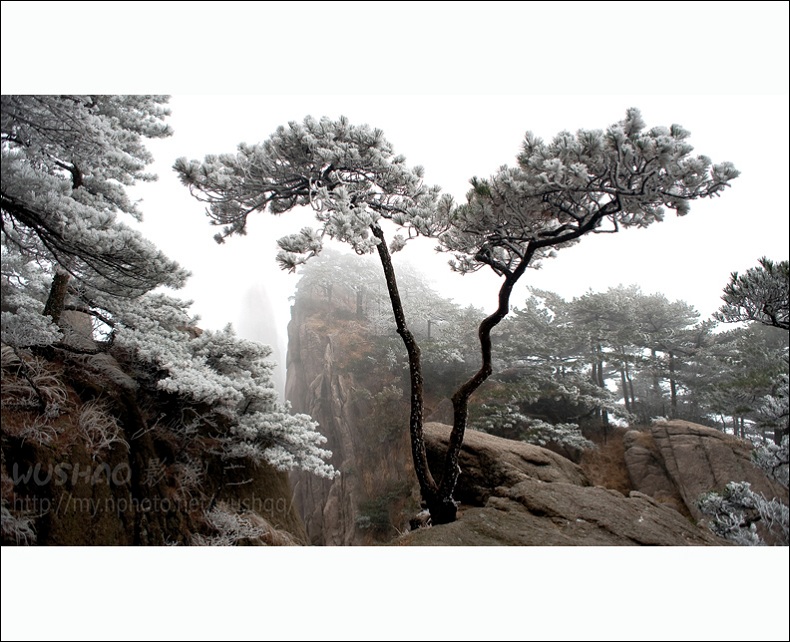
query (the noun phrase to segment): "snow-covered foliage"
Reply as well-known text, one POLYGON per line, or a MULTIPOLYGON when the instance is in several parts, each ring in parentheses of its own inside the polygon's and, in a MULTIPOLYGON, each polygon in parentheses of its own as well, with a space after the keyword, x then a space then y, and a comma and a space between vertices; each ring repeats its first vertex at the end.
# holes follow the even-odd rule
MULTIPOLYGON (((748 482, 729 482, 722 493, 712 492, 700 498, 698 504, 703 513, 709 517, 709 528, 718 535, 741 545, 761 545, 765 543, 758 532, 757 525, 759 523, 776 538, 777 543, 785 546, 790 544, 790 510, 786 504, 776 498, 767 498, 763 495, 752 490, 748 482)), ((788 438, 786 435, 780 445, 768 443, 753 450, 753 461, 771 478, 787 489, 788 485, 788 438)))
POLYGON ((525 441, 543 446, 551 444, 555 444, 583 449, 595 447, 593 443, 582 435, 580 427, 576 424, 568 423, 553 424, 539 420, 532 420, 529 424, 526 431, 525 441))
POLYGON ((36 543, 37 537, 33 523, 35 516, 27 515, 16 515, 11 512, 6 505, 6 501, 4 497, 2 501, 1 514, 1 520, 2 536, 5 541, 13 540, 17 545, 31 545, 36 543))
POLYGON ((192 545, 205 546, 233 546, 243 542, 277 546, 290 546, 298 543, 290 533, 279 530, 258 514, 250 512, 238 512, 224 502, 219 503, 204 514, 204 520, 209 534, 194 534, 191 541, 192 545))
POLYGON ((129 446, 122 434, 122 430, 109 408, 100 399, 95 399, 86 403, 81 407, 78 419, 78 429, 87 446, 88 451, 95 457, 116 443, 121 444, 128 450, 129 446))
POLYGON ((630 408, 623 408, 605 383, 620 368, 630 376, 634 369, 631 354, 635 349, 615 340, 615 327, 622 319, 613 319, 617 309, 611 302, 604 302, 605 296, 589 293, 582 298, 569 302, 551 292, 530 288, 530 295, 523 306, 516 307, 497 329, 496 336, 498 348, 495 364, 502 375, 494 375, 525 410, 537 404, 542 410, 537 414, 551 417, 553 423, 576 422, 593 412, 604 412, 626 417, 630 408), (598 373, 605 377, 599 381, 598 373))
POLYGON ((731 273, 731 279, 725 288, 722 297, 724 304, 714 316, 722 322, 735 322, 754 321, 786 330, 790 329, 790 264, 787 260, 776 263, 763 256, 759 261, 759 266, 750 269, 740 276, 737 272, 731 273))
POLYGON ((711 417, 732 418, 736 433, 746 438, 749 431, 743 428, 758 429, 763 438, 770 432, 774 432, 778 441, 787 429, 787 417, 782 418, 782 404, 783 386, 786 391, 786 374, 788 370, 788 333, 756 322, 750 325, 714 335, 708 345, 698 352, 684 382, 689 391, 692 400, 711 417))
POLYGON ((523 384, 520 400, 549 399, 614 413, 631 422, 650 423, 651 418, 659 415, 706 423, 737 415, 759 431, 761 437, 787 428, 786 402, 788 345, 786 332, 758 324, 714 334, 715 322, 699 319, 699 313, 685 301, 671 301, 661 293, 645 294, 636 286, 620 286, 601 292, 590 291, 568 302, 552 292, 532 289, 524 304, 513 309, 497 328, 494 335, 497 349, 494 358, 499 381, 523 384))
POLYGON ((752 491, 748 482, 729 482, 726 487, 723 494, 711 493, 704 496, 699 500, 699 507, 702 512, 712 518, 709 524, 710 530, 717 535, 741 545, 758 545, 763 542, 757 532, 755 521, 759 512, 756 506, 760 496, 752 491))
POLYGON ((529 417, 520 411, 515 404, 501 404, 494 406, 483 404, 480 408, 481 418, 472 425, 473 428, 485 432, 517 438, 523 441, 541 446, 554 445, 583 449, 595 447, 593 443, 584 437, 578 424, 568 423, 561 423, 553 424, 537 419, 529 417))
MULTIPOLYGON (((320 447, 325 441, 309 416, 291 414, 289 407, 279 402, 273 387, 270 348, 237 338, 231 330, 200 332, 188 311, 189 303, 152 290, 159 286, 180 287, 189 274, 119 218, 125 214, 139 220, 142 213, 126 192, 127 186, 157 178, 144 170, 153 159, 144 146, 145 139, 169 136, 167 97, 153 96, 2 96, 2 104, 2 334, 4 349, 54 345, 70 354, 120 349, 149 377, 149 384, 171 395, 203 417, 222 418, 222 455, 265 461, 282 470, 298 467, 331 477, 337 473, 325 461, 331 454, 320 447), (93 318, 94 334, 77 347, 68 345, 68 333, 43 314, 53 296, 55 273, 69 275, 58 306, 93 318)), ((123 439, 113 419, 99 402, 89 402, 82 410, 78 424, 94 455, 123 439)), ((34 387, 25 399, 51 413, 57 406, 36 389, 32 366, 20 361, 34 387)), ((27 432, 46 438, 46 422, 32 422, 27 432)), ((298 237, 291 242, 294 247, 311 241, 298 237)))
MULTIPOLYGON (((47 431, 51 430, 47 420, 57 417, 64 411, 68 396, 61 379, 53 370, 46 359, 8 345, 3 345, 0 349, 1 358, 2 394, 2 408, 27 408, 39 410, 42 421, 31 423, 21 436, 25 437, 25 431, 35 438, 41 426, 47 431)), ((35 440, 40 442, 48 441, 48 438, 35 440)))
POLYGON ((59 327, 52 323, 50 316, 42 316, 40 303, 22 291, 11 292, 5 301, 16 309, 3 312, 0 323, 2 342, 8 345, 18 347, 41 346, 49 345, 59 341, 62 336, 62 332, 59 327))
POLYGON ((779 445, 769 442, 762 445, 753 451, 753 459, 756 465, 768 474, 769 477, 773 479, 786 488, 788 487, 789 473, 789 458, 788 438, 786 435, 779 445))
POLYGON ((291 415, 289 406, 279 401, 272 379, 273 363, 269 360, 271 347, 237 337, 230 326, 220 331, 197 331, 194 318, 187 313, 189 303, 160 294, 147 294, 132 301, 114 300, 107 303, 116 322, 113 332, 116 346, 131 350, 139 362, 155 367, 158 388, 182 398, 185 404, 202 404, 209 407, 209 412, 231 422, 230 434, 223 436, 223 455, 230 458, 249 458, 255 461, 266 461, 281 470, 300 468, 331 478, 338 473, 324 461, 332 454, 320 447, 327 440, 316 431, 317 425, 307 415, 291 415))
POLYGON ((756 413, 760 425, 771 427, 777 434, 790 435, 790 377, 787 372, 780 374, 779 378, 775 383, 773 392, 763 397, 761 401, 757 404, 756 413))
POLYGON ((59 341, 62 335, 60 328, 53 324, 51 318, 41 315, 47 295, 50 279, 35 261, 21 253, 14 245, 7 246, 4 237, 0 253, 2 260, 2 267, 0 273, 0 291, 2 295, 3 312, 0 321, 2 342, 10 346, 21 347, 48 345, 59 341))
POLYGON ((206 523, 213 532, 210 536, 196 534, 192 536, 192 544, 200 546, 232 546, 243 540, 255 540, 261 537, 267 530, 260 525, 255 524, 250 516, 241 515, 225 506, 221 505, 213 508, 204 515, 206 523))
MULTIPOLYGON (((188 313, 190 303, 159 293, 146 294, 132 299, 112 297, 97 291, 91 299, 93 311, 112 324, 110 339, 114 347, 132 355, 139 369, 147 373, 153 385, 177 398, 184 407, 194 407, 210 423, 220 421, 229 428, 219 436, 224 457, 265 461, 281 470, 300 468, 330 478, 338 473, 326 461, 332 454, 320 447, 327 441, 317 430, 317 424, 309 416, 292 414, 288 405, 279 401, 272 379, 273 364, 270 360, 271 349, 267 346, 237 337, 229 326, 221 331, 198 331, 195 318, 188 313)), ((114 442, 123 441, 111 417, 97 405, 83 408, 79 423, 94 452, 99 452, 114 442)), ((50 399, 52 390, 58 390, 44 376, 40 358, 33 358, 17 366, 26 368, 27 376, 20 380, 25 404, 49 409, 59 399, 50 399)), ((4 381, 4 399, 16 399, 11 383, 4 381)), ((3 355, 13 359, 12 346, 3 346, 3 355)))
MULTIPOLYGON (((283 269, 292 270, 320 252, 322 237, 326 236, 350 244, 358 254, 372 253, 380 241, 373 233, 382 219, 388 219, 405 228, 409 237, 420 234, 432 237, 446 227, 447 221, 437 216, 438 188, 423 185, 423 168, 406 166, 405 157, 396 155, 381 131, 365 125, 353 126, 345 117, 335 120, 306 117, 302 123, 294 122, 280 128, 266 141, 257 145, 240 144, 236 154, 209 155, 203 161, 179 159, 174 166, 182 181, 198 199, 209 204, 208 212, 214 224, 224 228, 215 238, 219 241, 232 234, 245 232, 248 215, 254 211, 270 211, 277 215, 298 206, 312 206, 319 224, 318 230, 307 228, 281 239, 277 260, 283 269)), ((401 249, 407 239, 402 236, 393 239, 393 251, 401 249)))
POLYGON ((1 200, 3 244, 16 247, 27 257, 49 265, 58 264, 78 281, 117 296, 134 296, 162 284, 179 287, 188 274, 134 230, 119 220, 118 214, 123 213, 139 219, 141 213, 124 188, 139 181, 156 179, 143 171, 153 158, 143 145, 143 139, 167 137, 171 132, 163 119, 170 113, 165 106, 168 98, 156 96, 4 96, 2 100, 2 189, 1 200))
POLYGON ((766 499, 763 495, 752 490, 748 482, 729 482, 722 494, 711 493, 700 499, 699 506, 703 513, 711 517, 709 524, 711 530, 717 535, 741 545, 761 545, 765 543, 757 531, 757 522, 761 521, 770 531, 774 531, 780 537, 779 544, 788 545, 788 525, 790 521, 788 506, 774 498, 766 499))
POLYGON ((550 256, 553 248, 565 247, 589 232, 616 231, 621 227, 646 227, 663 218, 665 207, 686 215, 691 199, 719 195, 739 173, 731 163, 714 164, 705 156, 691 156, 693 148, 688 142, 689 133, 678 125, 647 129, 638 109, 629 109, 624 120, 603 130, 579 130, 576 134, 561 132, 548 144, 528 131, 515 168, 505 166, 489 179, 474 179, 466 203, 453 211, 451 228, 441 235, 442 248, 456 255, 451 265, 460 272, 474 271, 487 264, 499 275, 515 274, 522 264, 550 256))

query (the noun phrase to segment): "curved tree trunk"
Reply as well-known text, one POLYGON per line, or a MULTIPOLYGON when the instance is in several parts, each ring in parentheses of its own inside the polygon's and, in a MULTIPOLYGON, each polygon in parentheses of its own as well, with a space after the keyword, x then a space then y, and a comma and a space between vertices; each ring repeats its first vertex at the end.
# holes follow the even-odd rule
POLYGON ((540 248, 557 245, 575 239, 596 228, 604 217, 620 210, 619 202, 614 202, 603 206, 599 212, 578 228, 567 234, 529 241, 520 256, 515 269, 511 271, 502 265, 487 261, 497 274, 506 277, 499 291, 498 304, 496 311, 482 321, 478 330, 482 361, 480 369, 468 380, 459 387, 452 397, 454 414, 453 427, 446 456, 436 509, 431 509, 432 522, 436 524, 452 522, 456 519, 457 506, 452 497, 460 471, 458 460, 464 437, 468 416, 468 403, 471 396, 493 372, 492 363, 492 355, 491 332, 509 312, 509 303, 513 288, 526 270, 535 254, 540 248))
POLYGON ((509 312, 509 301, 513 288, 526 269, 535 250, 529 251, 512 273, 507 274, 499 293, 499 303, 496 311, 484 319, 479 326, 478 333, 481 350, 481 367, 473 376, 459 387, 452 397, 453 409, 453 427, 445 460, 442 479, 439 491, 439 501, 436 507, 436 514, 431 510, 432 523, 447 523, 456 520, 457 506, 452 497, 460 471, 458 460, 464 437, 468 416, 468 403, 471 396, 493 372, 492 363, 492 353, 491 332, 509 312))

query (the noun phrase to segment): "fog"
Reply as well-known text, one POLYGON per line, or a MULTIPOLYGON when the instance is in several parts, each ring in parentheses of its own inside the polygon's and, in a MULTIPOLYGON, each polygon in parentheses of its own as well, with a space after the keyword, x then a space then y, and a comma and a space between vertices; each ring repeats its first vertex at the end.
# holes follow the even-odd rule
MULTIPOLYGON (((627 282, 693 303, 705 317, 715 310, 731 271, 751 268, 762 255, 778 260, 788 258, 788 4, 775 2, 697 3, 429 3, 103 3, 3 3, 2 93, 172 93, 172 138, 149 143, 160 182, 135 187, 144 214, 143 233, 194 273, 182 296, 192 298, 205 328, 234 323, 242 335, 278 344, 282 360, 291 294, 298 277, 277 271, 275 239, 310 223, 310 213, 251 216, 248 235, 217 246, 203 209, 178 182, 170 168, 175 158, 233 151, 237 143, 264 140, 277 126, 306 115, 341 115, 378 127, 411 164, 425 165, 426 178, 461 200, 473 175, 486 176, 514 158, 527 128, 546 138, 563 129, 603 128, 623 117, 627 107, 640 107, 648 126, 682 123, 698 153, 733 162, 742 174, 719 200, 693 203, 690 215, 638 230, 586 238, 522 279, 511 301, 518 304, 529 284, 569 297, 627 282), (258 322, 272 310, 273 325, 258 322)), ((750 564, 741 564, 722 546, 711 554, 638 550, 643 582, 633 585, 633 560, 613 547, 598 551, 546 547, 531 556, 493 547, 484 555, 425 548, 406 557, 372 547, 354 555, 267 555, 264 562, 215 557, 167 554, 167 581, 152 581, 153 555, 123 557, 109 549, 102 567, 121 569, 125 580, 97 593, 90 571, 105 550, 72 548, 67 556, 15 556, 3 549, 3 580, 13 578, 14 593, 2 596, 15 618, 3 618, 3 637, 65 636, 83 626, 84 606, 68 597, 91 595, 92 620, 116 628, 121 615, 128 634, 193 629, 229 637, 259 623, 240 614, 259 611, 262 594, 278 616, 263 619, 267 629, 293 637, 295 621, 303 635, 332 637, 335 622, 347 639, 370 637, 370 621, 386 621, 394 634, 419 629, 429 636, 459 629, 466 636, 511 638, 524 622, 501 614, 520 613, 530 603, 530 628, 548 639, 561 635, 614 638, 649 629, 656 637, 725 636, 787 640, 787 620, 763 615, 787 612, 787 551, 749 550, 750 564), (435 618, 433 614, 458 608, 457 590, 434 591, 431 609, 418 612, 404 600, 413 594, 414 579, 431 572, 439 563, 447 586, 486 585, 492 590, 474 594, 474 612, 495 617, 435 618), (758 589, 763 609, 753 617, 729 617, 721 610, 721 594, 746 587, 758 589), (46 602, 48 617, 42 619, 41 575, 68 577, 70 590, 46 602), (573 604, 574 618, 558 596, 576 588, 579 568, 597 584, 573 604), (209 600, 216 618, 173 618, 173 606, 193 609, 209 600), (673 617, 657 617, 644 606, 666 598, 666 586, 673 592, 673 617), (119 612, 142 593, 147 596, 145 618, 119 612), (357 598, 368 611, 366 618, 337 617, 357 598), (309 583, 317 584, 307 619, 302 594, 309 583), (205 593, 212 579, 234 590, 205 593), (614 595, 618 605, 617 618, 609 616, 614 595)), ((399 258, 424 265, 438 289, 457 300, 492 308, 497 284, 491 275, 454 276, 428 247, 407 247, 399 258)))
MULTIPOLYGON (((645 229, 589 236, 523 277, 511 300, 517 306, 530 286, 552 290, 568 298, 622 284, 637 283, 646 293, 663 292, 670 300, 681 299, 693 304, 705 319, 719 307, 721 292, 732 271, 743 271, 755 265, 761 255, 778 260, 788 257, 788 192, 782 186, 788 174, 788 98, 778 96, 198 96, 174 96, 171 101, 173 137, 149 143, 159 181, 134 188, 145 216, 142 232, 194 273, 182 295, 191 299, 204 327, 222 327, 232 321, 242 335, 272 343, 283 361, 291 297, 299 276, 279 271, 275 262, 276 239, 312 223, 312 211, 292 212, 277 216, 259 212, 250 216, 248 234, 217 245, 203 207, 179 184, 171 166, 176 157, 201 158, 207 154, 233 152, 239 142, 258 142, 268 137, 279 125, 308 116, 348 116, 352 122, 378 126, 409 163, 425 167, 425 180, 462 201, 472 176, 488 176, 503 164, 513 164, 525 131, 530 130, 547 139, 563 129, 603 128, 623 117, 628 106, 640 107, 648 126, 678 123, 690 130, 695 151, 719 161, 731 160, 742 173, 720 199, 693 202, 690 214, 680 219, 669 211, 665 221, 645 229), (274 319, 261 323, 263 314, 249 302, 268 298, 274 319)), ((448 255, 434 253, 434 242, 423 239, 409 244, 396 258, 421 267, 437 290, 463 304, 472 303, 487 309, 494 308, 499 281, 490 271, 459 277, 446 266, 448 255)))

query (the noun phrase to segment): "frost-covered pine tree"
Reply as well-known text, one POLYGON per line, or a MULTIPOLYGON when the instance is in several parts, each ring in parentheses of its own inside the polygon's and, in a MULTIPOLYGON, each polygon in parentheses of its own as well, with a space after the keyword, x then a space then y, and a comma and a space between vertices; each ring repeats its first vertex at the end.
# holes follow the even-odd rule
POLYGON ((737 272, 732 273, 730 281, 725 287, 722 297, 724 304, 714 316, 717 320, 728 323, 753 321, 790 331, 790 264, 787 260, 776 263, 763 256, 759 261, 759 266, 750 269, 740 276, 737 272))
POLYGON ((448 222, 439 216, 439 189, 423 185, 423 168, 406 166, 405 157, 396 155, 381 131, 367 126, 354 126, 344 117, 336 121, 307 117, 303 123, 293 122, 281 127, 266 141, 256 145, 240 144, 237 153, 205 156, 204 161, 177 159, 174 168, 195 197, 209 204, 208 213, 213 224, 223 228, 215 237, 221 243, 228 235, 245 233, 249 214, 260 210, 280 214, 299 206, 311 207, 315 212, 318 228, 306 228, 280 239, 277 260, 282 268, 292 271, 322 251, 324 236, 348 243, 358 254, 377 253, 383 268, 396 328, 406 347, 410 365, 410 427, 412 454, 423 497, 430 506, 438 506, 437 487, 429 470, 423 435, 423 385, 419 346, 408 326, 390 253, 403 249, 407 239, 420 235, 434 236, 447 228, 448 222), (390 220, 403 229, 407 235, 396 234, 388 245, 385 239, 384 223, 390 220))
MULTIPOLYGON (((741 275, 736 272, 731 274, 730 282, 725 286, 722 298, 725 304, 713 315, 717 320, 725 323, 742 322, 753 322, 783 330, 790 330, 790 261, 775 262, 763 256, 759 261, 759 266, 751 268, 741 275)), ((774 428, 774 439, 777 444, 781 443, 782 437, 790 433, 790 428, 788 424, 787 397, 788 377, 786 373, 787 351, 785 346, 785 371, 774 383, 775 392, 766 396, 762 403, 758 405, 758 417, 761 423, 774 428)))
POLYGON ((730 162, 713 164, 708 157, 692 155, 693 148, 688 142, 689 132, 679 126, 647 128, 638 109, 628 109, 625 119, 603 130, 580 130, 574 134, 562 131, 548 144, 528 131, 516 167, 505 166, 489 179, 473 179, 467 202, 450 211, 451 228, 439 236, 443 249, 454 254, 453 269, 465 274, 487 266, 502 278, 498 308, 479 324, 482 367, 453 395, 454 423, 439 495, 445 503, 450 500, 458 476, 458 458, 467 421, 469 396, 492 374, 491 330, 509 313, 511 291, 529 266, 591 233, 611 233, 627 227, 646 227, 662 220, 666 207, 681 215, 688 214, 693 199, 719 195, 739 173, 730 162))
MULTIPOLYGON (((782 437, 790 435, 790 376, 787 372, 783 372, 775 383, 773 392, 763 397, 757 408, 758 421, 764 426, 773 428, 775 443, 781 443, 782 437)), ((787 355, 785 355, 785 366, 788 362, 787 355)))
POLYGON ((169 136, 167 96, 41 96, 2 96, 2 175, 0 240, 2 244, 2 342, 15 349, 46 346, 69 353, 106 351, 119 347, 132 356, 139 371, 150 373, 153 386, 176 397, 182 407, 228 428, 219 435, 222 457, 265 461, 282 470, 299 467, 330 478, 336 471, 325 462, 331 454, 320 447, 327 441, 316 430, 316 423, 304 415, 292 415, 288 406, 280 403, 274 390, 269 347, 237 338, 231 330, 199 332, 186 302, 152 290, 160 286, 181 287, 189 274, 121 219, 125 215, 138 219, 142 216, 125 187, 157 178, 144 170, 153 159, 144 145, 145 139, 169 136), (64 309, 82 312, 94 320, 94 340, 77 348, 63 340, 65 329, 58 322, 64 309))
POLYGON ((42 96, 2 96, 2 229, 5 245, 15 247, 22 255, 60 268, 58 272, 117 296, 132 296, 144 293, 160 285, 180 287, 188 274, 164 255, 149 241, 122 221, 119 214, 141 219, 141 213, 124 188, 140 181, 155 181, 155 176, 144 171, 153 158, 143 144, 144 139, 170 136, 171 130, 164 120, 169 113, 166 96, 42 96))
MULTIPOLYGON (((762 545, 766 543, 758 531, 757 524, 761 525, 766 533, 770 533, 777 544, 787 546, 790 542, 790 509, 785 502, 785 498, 767 497, 751 489, 749 482, 729 482, 722 493, 710 492, 699 499, 698 504, 702 512, 710 517, 709 528, 717 535, 741 545, 762 545)), ((766 443, 756 448, 752 454, 753 463, 785 489, 785 496, 788 485, 789 441, 786 435, 780 444, 766 443)))
MULTIPOLYGON (((510 316, 498 327, 496 358, 493 365, 499 371, 504 364, 507 369, 507 380, 499 383, 508 391, 509 399, 501 398, 504 416, 511 415, 506 406, 515 404, 522 410, 516 414, 527 413, 532 404, 538 404, 544 408, 550 407, 556 415, 551 419, 557 423, 578 422, 584 417, 603 417, 615 412, 622 413, 608 389, 599 385, 598 376, 605 373, 598 366, 604 355, 598 349, 602 335, 595 331, 604 329, 604 324, 598 322, 597 314, 579 321, 577 301, 568 302, 555 293, 532 288, 524 305, 513 309, 510 316)), ((544 444, 553 440, 545 436, 545 428, 525 430, 530 423, 527 417, 519 418, 514 415, 515 421, 509 420, 514 436, 544 444)), ((554 442, 569 441, 565 429, 558 426, 558 435, 554 442)), ((591 292, 584 296, 587 301, 598 301, 591 292)), ((616 358, 610 353, 606 353, 607 360, 616 358)), ((508 432, 495 432, 508 437, 508 432)))
POLYGON ((164 121, 168 113, 166 96, 29 96, 3 95, 1 101, 2 154, 0 204, 3 263, 3 339, 15 345, 39 345, 51 343, 61 331, 56 326, 66 305, 89 310, 86 295, 93 291, 117 297, 136 297, 159 286, 181 287, 189 274, 121 219, 126 215, 139 220, 142 214, 129 197, 125 186, 157 178, 144 170, 153 159, 144 145, 144 139, 167 137, 172 131, 164 121))
POLYGON ((507 315, 512 288, 532 263, 578 241, 585 233, 614 232, 623 227, 645 227, 662 219, 665 207, 686 215, 692 199, 717 195, 739 174, 730 163, 714 165, 705 156, 692 156, 687 131, 677 125, 647 129, 638 110, 630 109, 624 120, 604 130, 581 130, 575 134, 563 131, 549 144, 528 133, 516 168, 504 167, 489 180, 473 179, 467 202, 457 207, 449 197, 440 197, 438 188, 423 185, 421 168, 409 168, 377 129, 351 125, 345 117, 337 121, 309 118, 278 129, 268 140, 258 145, 239 144, 238 153, 208 156, 202 161, 179 159, 174 167, 196 198, 208 203, 211 222, 222 227, 218 240, 235 233, 244 233, 249 215, 256 211, 285 212, 297 206, 313 207, 319 228, 306 228, 281 240, 278 260, 283 268, 292 269, 320 252, 324 236, 349 243, 359 253, 378 253, 386 279, 396 325, 409 357, 411 381, 410 430, 414 463, 422 494, 435 524, 454 521, 457 507, 452 497, 458 474, 458 459, 467 423, 469 398, 492 372, 491 330, 507 315), (454 254, 453 268, 463 274, 487 266, 503 279, 498 308, 479 325, 482 366, 453 396, 454 424, 447 456, 438 483, 428 468, 422 429, 422 377, 419 348, 407 324, 390 255, 417 234, 438 238, 443 249, 454 254), (387 245, 384 224, 389 220, 401 229, 387 245))

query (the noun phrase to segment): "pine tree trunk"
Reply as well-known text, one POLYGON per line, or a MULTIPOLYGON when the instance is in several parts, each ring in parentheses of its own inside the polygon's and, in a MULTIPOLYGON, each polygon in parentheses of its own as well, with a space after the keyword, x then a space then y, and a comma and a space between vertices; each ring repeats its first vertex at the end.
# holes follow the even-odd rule
MULTIPOLYGON (((598 374, 597 361, 593 360, 590 365, 591 365, 591 369, 590 380, 593 384, 597 385, 598 381, 598 374)), ((600 406, 594 409, 592 413, 593 420, 596 420, 596 424, 600 425, 601 415, 601 410, 600 406)))
MULTIPOLYGON (((603 365, 604 362, 602 346, 597 343, 596 350, 598 367, 597 370, 597 385, 602 389, 606 389, 604 376, 603 365)), ((609 422, 608 417, 608 410, 604 409, 601 409, 601 422, 604 434, 604 440, 606 443, 607 433, 607 427, 609 422)))
POLYGON ((674 355, 671 351, 669 354, 669 364, 670 386, 670 392, 671 418, 677 418, 677 387, 675 377, 675 359, 674 355))
POLYGON ((597 371, 597 383, 600 388, 605 388, 605 385, 603 373, 603 365, 602 348, 599 343, 596 347, 597 362, 598 366, 597 371))
POLYGON ((652 377, 653 390, 658 400, 661 396, 661 392, 659 379, 658 372, 658 362, 657 353, 655 349, 651 349, 652 377))
POLYGON ((629 400, 629 393, 628 389, 626 376, 625 369, 621 367, 620 371, 621 379, 621 383, 624 399, 626 410, 627 412, 631 412, 631 404, 629 400))
POLYGON ((60 318, 64 309, 70 278, 68 273, 57 268, 52 282, 47 300, 44 307, 43 316, 50 316, 55 324, 59 323, 60 318))
POLYGON ((510 309, 509 301, 514 285, 523 274, 531 260, 534 250, 528 250, 516 269, 507 275, 499 291, 497 310, 480 322, 478 333, 481 352, 481 367, 472 377, 460 386, 452 396, 454 418, 439 491, 439 503, 436 509, 438 515, 434 519, 434 509, 431 509, 432 520, 434 524, 454 521, 456 516, 456 504, 453 500, 453 494, 460 471, 458 460, 464 437, 468 416, 468 403, 471 396, 493 372, 491 331, 508 313, 510 309))

